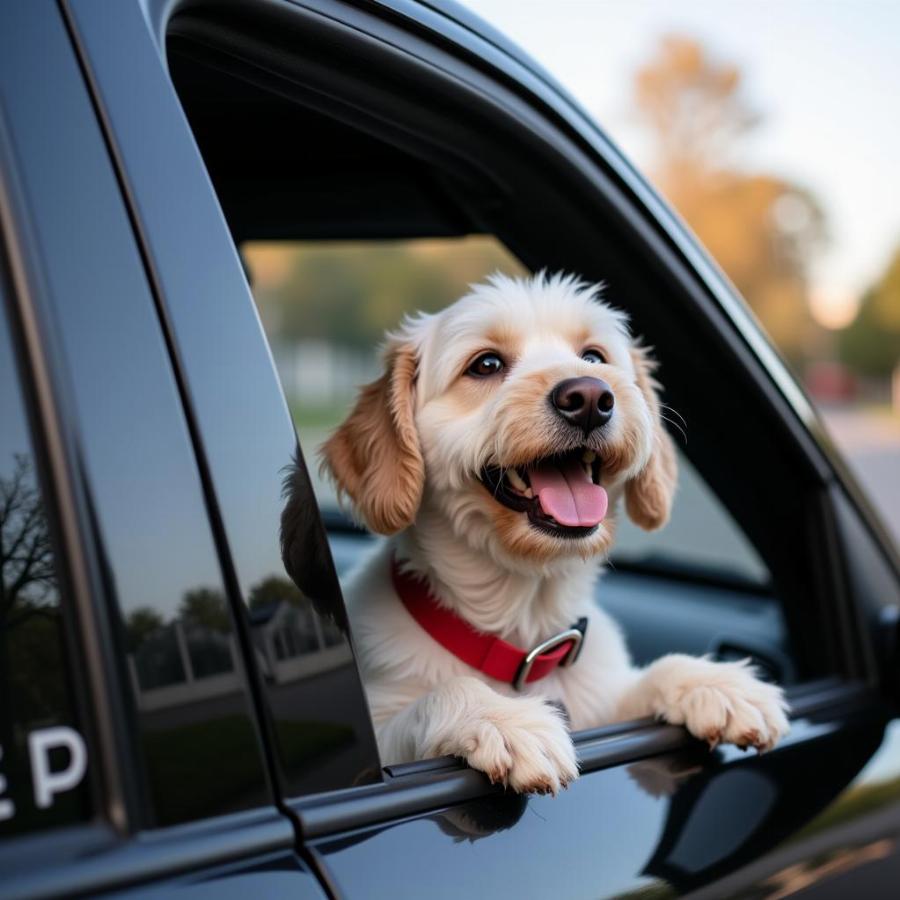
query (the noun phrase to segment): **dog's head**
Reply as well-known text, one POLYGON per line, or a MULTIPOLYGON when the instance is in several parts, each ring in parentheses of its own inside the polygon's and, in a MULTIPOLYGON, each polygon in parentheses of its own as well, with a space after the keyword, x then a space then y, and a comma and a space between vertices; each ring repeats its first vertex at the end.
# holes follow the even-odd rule
POLYGON ((350 496, 360 517, 377 533, 392 534, 414 523, 423 503, 449 522, 455 533, 505 559, 547 561, 560 557, 596 555, 607 550, 614 534, 607 507, 623 493, 629 516, 646 530, 660 527, 668 518, 676 481, 675 453, 662 423, 650 356, 629 337, 625 315, 598 300, 599 288, 562 276, 513 280, 496 275, 445 310, 408 319, 398 331, 389 335, 384 354, 384 375, 361 390, 355 408, 322 449, 324 458, 340 490, 350 496))

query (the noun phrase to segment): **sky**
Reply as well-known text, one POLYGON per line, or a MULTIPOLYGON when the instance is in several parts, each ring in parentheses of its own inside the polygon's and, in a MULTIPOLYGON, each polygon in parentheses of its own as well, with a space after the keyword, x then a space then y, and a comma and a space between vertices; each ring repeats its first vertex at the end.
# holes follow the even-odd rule
POLYGON ((744 168, 786 178, 814 191, 824 209, 831 241, 812 270, 812 310, 823 323, 837 328, 850 320, 861 293, 881 275, 900 240, 900 0, 676 0, 464 0, 464 4, 524 48, 583 104, 639 168, 646 171, 650 163, 648 148, 631 103, 631 74, 652 55, 661 36, 672 33, 698 38, 715 58, 737 64, 743 72, 746 97, 763 116, 762 125, 746 139, 737 157, 744 168))

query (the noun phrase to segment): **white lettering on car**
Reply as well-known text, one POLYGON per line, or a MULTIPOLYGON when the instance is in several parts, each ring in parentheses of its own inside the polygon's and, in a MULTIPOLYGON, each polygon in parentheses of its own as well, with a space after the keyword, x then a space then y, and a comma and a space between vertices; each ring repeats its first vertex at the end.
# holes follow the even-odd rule
POLYGON ((28 737, 29 752, 31 765, 35 805, 42 810, 52 805, 54 796, 77 786, 85 774, 87 763, 87 753, 84 739, 73 729, 66 726, 58 726, 31 732, 28 737), (50 751, 58 748, 67 748, 69 755, 68 763, 65 768, 55 772, 50 769, 50 751))

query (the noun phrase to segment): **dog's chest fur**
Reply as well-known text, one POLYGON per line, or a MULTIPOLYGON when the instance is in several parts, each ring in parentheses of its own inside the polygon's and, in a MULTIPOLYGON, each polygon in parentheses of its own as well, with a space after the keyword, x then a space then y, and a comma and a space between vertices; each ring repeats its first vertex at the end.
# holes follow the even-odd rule
MULTIPOLYGON (((619 695, 619 681, 629 673, 629 658, 618 627, 593 602, 597 565, 589 564, 574 565, 565 575, 543 578, 500 571, 495 579, 489 569, 478 572, 477 560, 470 560, 466 570, 467 597, 453 607, 479 629, 499 635, 524 649, 559 632, 583 616, 589 621, 582 652, 573 667, 553 671, 544 678, 526 686, 522 694, 544 697, 564 706, 573 730, 614 719, 613 704, 603 700, 619 695), (479 606, 488 610, 488 615, 473 613, 479 606)), ((422 565, 414 537, 408 534, 385 541, 352 577, 345 590, 361 669, 376 729, 408 705, 456 676, 475 676, 500 693, 513 696, 517 693, 512 686, 496 681, 468 666, 430 637, 409 614, 395 592, 390 575, 391 560, 395 555, 422 565)), ((444 577, 454 577, 440 563, 437 567, 444 577)), ((381 748, 387 758, 390 748, 381 748)))

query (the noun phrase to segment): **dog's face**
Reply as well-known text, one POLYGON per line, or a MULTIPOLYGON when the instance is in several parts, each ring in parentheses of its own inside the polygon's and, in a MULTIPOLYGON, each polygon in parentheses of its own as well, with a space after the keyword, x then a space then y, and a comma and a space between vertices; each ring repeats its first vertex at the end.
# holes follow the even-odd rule
POLYGON ((411 319, 387 341, 384 376, 362 390, 355 409, 324 447, 324 457, 340 488, 348 494, 370 529, 391 534, 413 523, 423 500, 462 537, 504 559, 545 561, 574 555, 585 557, 605 552, 613 539, 608 504, 624 492, 628 513, 642 528, 660 527, 668 517, 675 485, 675 457, 669 437, 663 429, 648 356, 629 337, 624 315, 599 302, 596 288, 562 277, 514 281, 497 276, 440 313, 411 319))

